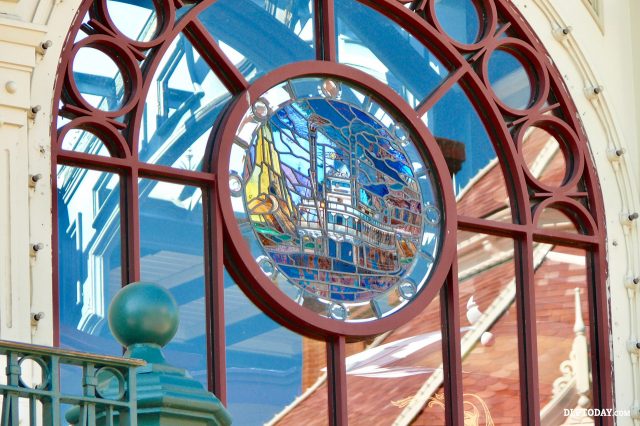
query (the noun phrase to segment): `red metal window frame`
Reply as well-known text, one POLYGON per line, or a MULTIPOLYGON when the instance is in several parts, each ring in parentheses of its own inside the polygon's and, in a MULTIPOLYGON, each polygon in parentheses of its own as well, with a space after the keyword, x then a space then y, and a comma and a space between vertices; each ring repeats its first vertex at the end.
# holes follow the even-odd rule
MULTIPOLYGON (((394 21, 431 49, 451 71, 444 83, 415 109, 419 115, 427 111, 457 82, 472 100, 491 136, 505 150, 500 157, 500 166, 507 179, 513 219, 511 224, 458 215, 452 219, 458 229, 512 238, 515 243, 515 251, 522 424, 540 424, 533 256, 533 242, 578 246, 586 250, 591 260, 588 264, 591 358, 593 373, 593 400, 595 408, 613 408, 606 289, 605 235, 603 205, 594 167, 589 157, 586 137, 577 118, 577 112, 559 73, 550 61, 544 47, 509 0, 475 0, 474 4, 482 11, 484 26, 478 41, 471 45, 459 43, 446 35, 436 18, 435 2, 428 0, 358 0, 394 21), (541 184, 530 177, 519 150, 524 133, 511 131, 534 123, 557 134, 569 134, 577 141, 569 147, 567 153, 573 161, 572 180, 557 188, 541 184), (530 65, 528 72, 538 88, 535 100, 526 110, 516 110, 507 106, 493 93, 488 76, 488 58, 495 49, 515 51, 530 65), (584 233, 570 234, 536 227, 538 216, 548 205, 570 213, 584 233), (565 121, 544 114, 554 110, 560 111, 565 121), (556 103, 543 106, 552 91, 556 103), (588 209, 577 200, 587 199, 588 209), (582 189, 574 189, 578 180, 582 182, 582 189)), ((159 0, 155 2, 162 18, 155 38, 147 42, 132 41, 119 32, 108 15, 106 0, 87 0, 81 6, 62 55, 54 98, 52 133, 53 214, 54 220, 53 247, 58 247, 56 166, 61 164, 117 173, 121 179, 122 282, 126 283, 140 280, 140 259, 138 178, 148 178, 202 187, 205 212, 205 266, 209 380, 210 387, 222 401, 226 402, 223 264, 238 260, 223 257, 223 241, 226 235, 217 190, 219 183, 216 173, 210 170, 190 171, 141 162, 137 157, 141 119, 151 79, 171 41, 182 31, 199 51, 232 95, 239 98, 251 86, 224 54, 198 19, 198 13, 216 1, 206 0, 194 5, 180 21, 176 22, 176 10, 184 6, 182 0, 159 0), (73 57, 82 46, 90 46, 117 57, 129 86, 124 107, 112 112, 100 111, 86 104, 74 83, 73 57), (91 130, 108 141, 112 157, 101 157, 62 149, 61 142, 70 128, 91 130), (88 36, 74 45, 71 41, 80 29, 88 36), (59 115, 72 121, 58 130, 56 121, 59 115), (88 11, 91 17, 85 25, 81 20, 88 11), (115 119, 125 116, 124 122, 115 119)), ((454 249, 444 253, 452 265, 440 293, 443 339, 444 381, 447 425, 463 424, 458 283, 454 249)), ((327 355, 330 423, 347 424, 347 401, 344 333, 327 336, 327 355)), ((318 61, 337 62, 333 0, 317 0, 315 4, 317 55, 318 61)), ((54 316, 58 318, 58 252, 53 250, 54 316)), ((610 416, 595 419, 598 424, 613 424, 610 416)), ((209 158, 213 159, 213 146, 208 146, 209 158)), ((59 329, 56 325, 55 338, 59 342, 59 329)))

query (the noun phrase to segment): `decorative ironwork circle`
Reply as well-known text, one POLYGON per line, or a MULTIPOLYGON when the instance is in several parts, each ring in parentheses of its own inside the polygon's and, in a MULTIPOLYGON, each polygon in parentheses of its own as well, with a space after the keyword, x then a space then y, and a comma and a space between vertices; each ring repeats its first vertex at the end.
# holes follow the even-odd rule
POLYGON ((446 163, 426 128, 397 95, 369 76, 336 64, 314 62, 285 67, 253 84, 219 125, 216 164, 219 180, 219 200, 228 235, 226 242, 235 260, 227 263, 232 274, 254 301, 268 310, 281 311, 286 323, 308 321, 319 334, 368 335, 381 322, 378 332, 395 327, 406 308, 428 303, 444 281, 442 251, 452 249, 447 215, 454 207, 446 163), (252 273, 240 272, 246 266, 252 273))

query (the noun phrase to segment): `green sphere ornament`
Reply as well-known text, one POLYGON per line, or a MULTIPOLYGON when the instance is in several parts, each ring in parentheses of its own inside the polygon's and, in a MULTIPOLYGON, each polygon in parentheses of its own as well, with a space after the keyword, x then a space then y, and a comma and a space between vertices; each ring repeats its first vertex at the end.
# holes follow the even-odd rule
POLYGON ((123 287, 116 295, 109 306, 108 319, 111 330, 114 336, 122 345, 127 347, 137 344, 155 344, 162 347, 169 343, 176 333, 179 325, 179 312, 177 304, 172 295, 165 289, 153 283, 143 282, 135 282, 123 287))

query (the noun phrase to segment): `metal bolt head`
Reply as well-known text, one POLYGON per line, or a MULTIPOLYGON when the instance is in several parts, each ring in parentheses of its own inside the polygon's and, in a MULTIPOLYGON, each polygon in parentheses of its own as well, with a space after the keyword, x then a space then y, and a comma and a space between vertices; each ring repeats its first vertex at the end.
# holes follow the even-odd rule
POLYGON ((10 94, 14 94, 17 92, 18 88, 18 86, 16 82, 14 81, 7 81, 5 84, 5 90, 10 94))

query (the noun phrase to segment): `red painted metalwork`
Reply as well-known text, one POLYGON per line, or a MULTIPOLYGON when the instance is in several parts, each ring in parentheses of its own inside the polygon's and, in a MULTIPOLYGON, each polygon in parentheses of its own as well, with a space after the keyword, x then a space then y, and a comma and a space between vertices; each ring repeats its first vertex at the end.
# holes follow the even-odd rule
POLYGON ((445 284, 440 291, 442 331, 443 386, 445 395, 445 413, 447 424, 456 425, 464 424, 463 396, 461 342, 459 302, 458 275, 457 257, 454 253, 454 259, 445 284))
POLYGON ((346 356, 346 342, 344 336, 339 335, 327 339, 327 350, 328 402, 329 422, 330 426, 344 426, 348 424, 347 393, 347 385, 346 366, 345 362, 346 356))
MULTIPOLYGON (((59 130, 55 118, 52 124, 53 248, 58 245, 56 181, 56 165, 60 164, 112 172, 121 176, 122 264, 124 283, 140 279, 140 248, 138 202, 138 177, 143 177, 197 186, 203 189, 207 301, 210 386, 224 402, 226 395, 222 261, 238 280, 245 278, 255 287, 248 293, 271 317, 303 334, 322 336, 327 340, 331 424, 346 424, 345 339, 371 335, 397 326, 420 309, 441 289, 448 425, 462 422, 461 376, 455 264, 455 228, 513 238, 516 250, 517 299, 520 360, 522 424, 539 424, 533 257, 533 242, 578 246, 588 252, 589 305, 594 407, 613 408, 606 288, 604 208, 596 176, 578 116, 560 75, 548 59, 545 49, 509 0, 473 0, 483 24, 477 40, 471 44, 463 44, 448 36, 436 18, 434 0, 357 0, 389 17, 430 49, 450 72, 444 83, 413 112, 395 93, 371 77, 337 64, 333 0, 315 1, 316 58, 323 61, 289 65, 274 71, 251 86, 221 50, 196 16, 216 0, 198 2, 176 22, 180 1, 154 0, 160 23, 151 40, 140 42, 125 37, 109 15, 106 0, 84 1, 73 24, 60 64, 60 73, 54 94, 53 115, 72 119, 59 130), (438 270, 419 302, 410 304, 403 312, 371 325, 341 326, 290 306, 290 301, 267 294, 254 261, 245 261, 248 253, 229 210, 224 158, 230 145, 227 135, 234 131, 239 115, 247 106, 247 96, 254 97, 285 78, 304 75, 330 74, 369 88, 408 119, 434 156, 439 175, 447 169, 432 137, 417 118, 427 113, 448 90, 458 83, 476 107, 498 154, 510 199, 513 224, 455 215, 452 186, 447 179, 442 189, 447 217, 447 237, 442 250, 438 270), (202 172, 182 170, 141 162, 138 158, 138 142, 144 105, 155 72, 173 40, 182 31, 233 95, 235 104, 218 118, 216 144, 208 146, 209 163, 202 172), (114 111, 102 111, 88 104, 76 86, 72 62, 80 48, 96 48, 111 58, 121 70, 126 88, 122 105, 114 111), (521 153, 525 130, 533 126, 542 128, 558 140, 567 163, 567 174, 559 187, 542 184, 529 171, 521 153), (488 78, 488 66, 492 53, 499 49, 514 55, 524 65, 532 85, 532 102, 523 110, 512 109, 495 96, 488 78), (71 129, 87 130, 98 136, 109 150, 111 158, 62 150, 62 140, 71 129), (538 217, 546 207, 558 208, 574 221, 581 233, 575 234, 538 228, 538 217), (80 29, 89 36, 75 44, 71 42, 80 29), (90 18, 86 24, 81 23, 87 12, 90 18), (215 187, 219 176, 221 188, 215 187)), ((58 318, 58 252, 53 249, 54 315, 58 318)), ((596 418, 598 424, 612 425, 612 417, 596 418)), ((59 342, 59 329, 55 327, 55 339, 59 342)))
POLYGON ((315 21, 316 59, 333 62, 337 61, 337 51, 335 41, 336 32, 335 31, 334 6, 334 0, 320 0, 314 2, 315 12, 315 21))
POLYGON ((203 205, 207 205, 211 214, 205 214, 203 219, 206 234, 211 236, 205 240, 205 259, 207 259, 205 266, 206 281, 214 284, 206 286, 207 327, 208 335, 212 336, 211 349, 208 353, 208 361, 209 369, 214 373, 209 375, 209 386, 217 396, 223 404, 227 405, 226 372, 226 359, 224 305, 224 269, 223 258, 219 255, 223 250, 223 235, 221 215, 218 198, 215 196, 217 183, 216 181, 212 188, 204 192, 203 205))

